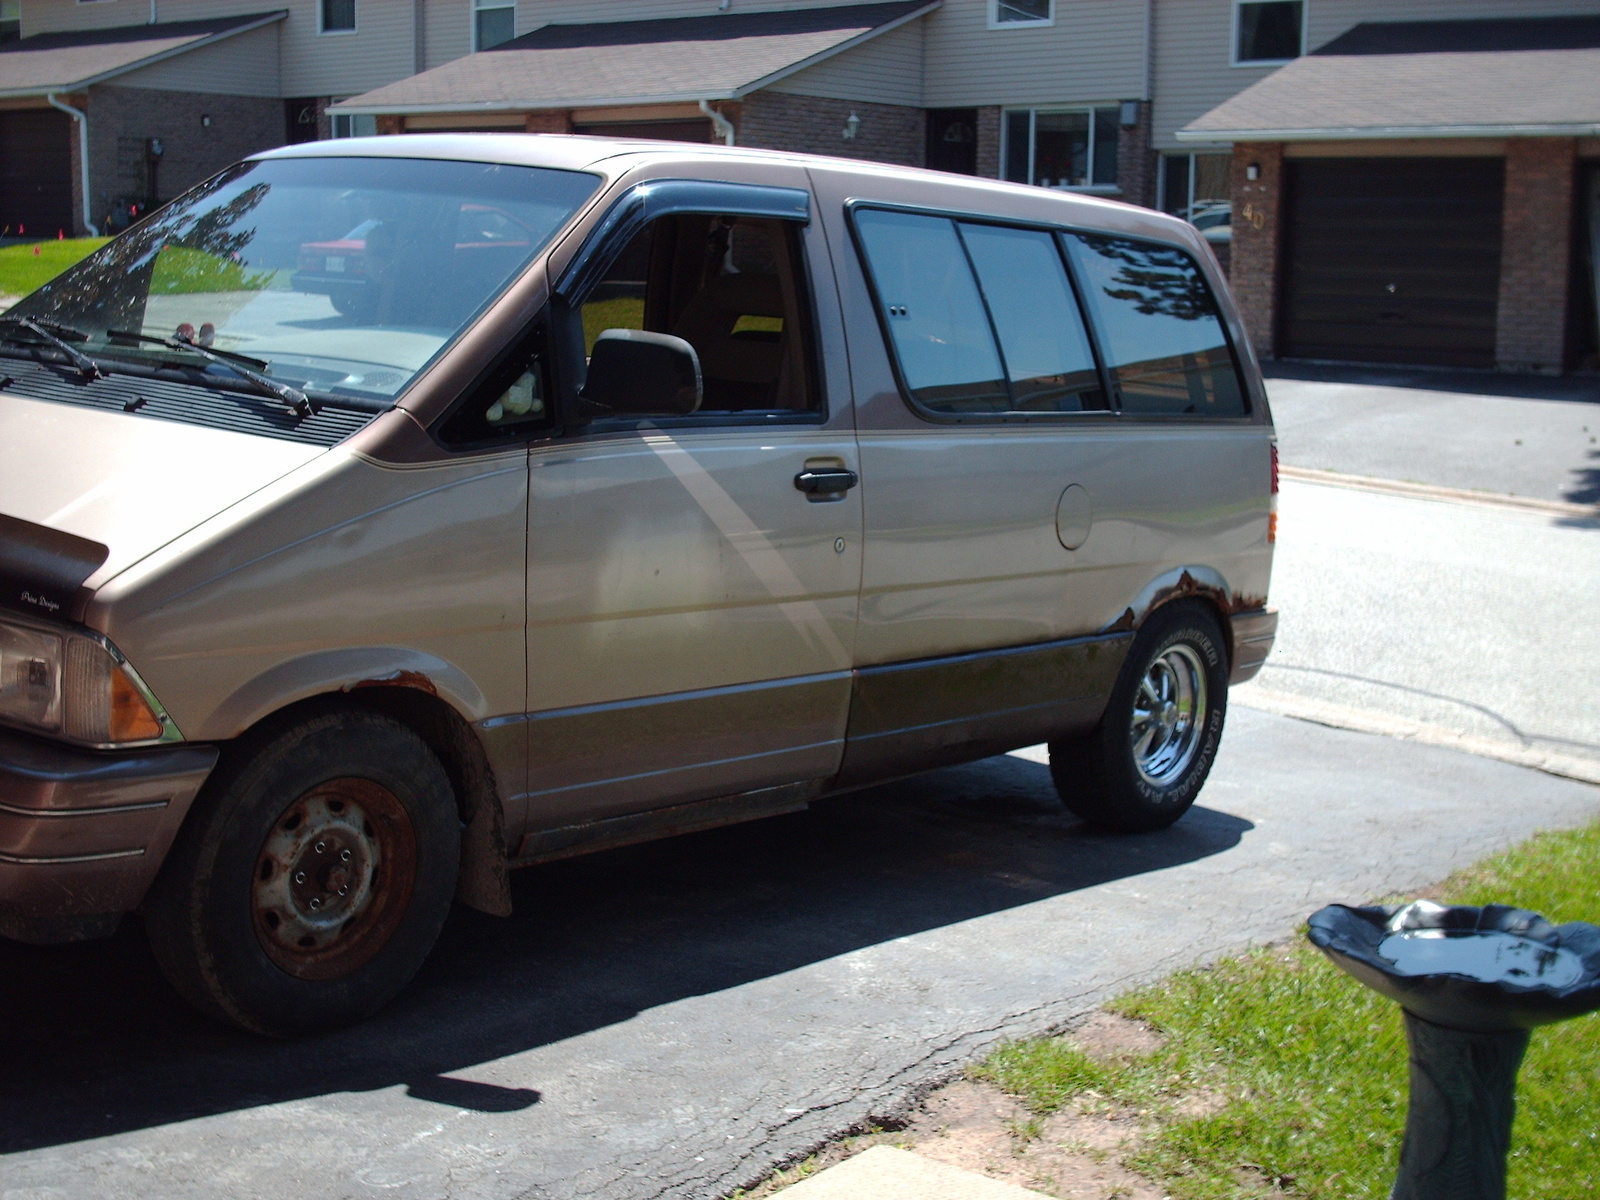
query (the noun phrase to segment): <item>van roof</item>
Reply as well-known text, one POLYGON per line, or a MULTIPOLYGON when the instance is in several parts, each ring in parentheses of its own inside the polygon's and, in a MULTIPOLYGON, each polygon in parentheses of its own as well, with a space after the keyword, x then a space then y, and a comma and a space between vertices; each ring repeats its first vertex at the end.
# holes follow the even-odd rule
POLYGON ((612 179, 650 162, 703 163, 710 169, 720 160, 761 161, 801 168, 820 167, 873 177, 920 183, 964 193, 967 208, 1001 204, 1019 215, 1018 202, 1031 218, 1122 229, 1131 234, 1203 243, 1180 219, 1092 193, 1060 191, 1005 181, 856 159, 736 146, 570 134, 464 133, 425 133, 325 140, 281 147, 252 155, 252 159, 356 156, 436 159, 595 171, 612 179), (1041 204, 1051 212, 1047 218, 1040 212, 1041 204))

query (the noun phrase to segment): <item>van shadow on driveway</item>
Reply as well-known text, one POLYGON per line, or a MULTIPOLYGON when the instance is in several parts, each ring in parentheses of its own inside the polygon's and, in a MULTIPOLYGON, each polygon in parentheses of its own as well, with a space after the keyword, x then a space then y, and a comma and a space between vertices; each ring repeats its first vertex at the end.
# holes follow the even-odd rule
POLYGON ((810 811, 533 868, 512 875, 516 915, 504 921, 457 908, 430 963, 394 1005, 361 1027, 297 1042, 269 1042, 215 1026, 182 1006, 160 978, 134 919, 111 941, 44 949, 0 942, 0 1152, 12 1153, 306 1097, 407 1085, 410 1096, 461 1109, 507 1113, 537 1104, 537 1091, 446 1078, 447 1073, 614 1024, 677 999, 720 991, 878 943, 1228 851, 1254 826, 1241 818, 1199 807, 1164 833, 1126 838, 1094 834, 1058 805, 1044 766, 1018 758, 1000 757, 818 802, 810 811))

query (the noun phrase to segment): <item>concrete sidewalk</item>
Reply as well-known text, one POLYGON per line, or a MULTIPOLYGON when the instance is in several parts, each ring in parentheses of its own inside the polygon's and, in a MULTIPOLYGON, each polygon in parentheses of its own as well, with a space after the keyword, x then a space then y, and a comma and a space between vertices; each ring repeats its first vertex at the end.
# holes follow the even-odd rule
POLYGON ((881 1145, 869 1149, 781 1191, 786 1200, 1051 1200, 1043 1194, 920 1156, 913 1152, 881 1145))

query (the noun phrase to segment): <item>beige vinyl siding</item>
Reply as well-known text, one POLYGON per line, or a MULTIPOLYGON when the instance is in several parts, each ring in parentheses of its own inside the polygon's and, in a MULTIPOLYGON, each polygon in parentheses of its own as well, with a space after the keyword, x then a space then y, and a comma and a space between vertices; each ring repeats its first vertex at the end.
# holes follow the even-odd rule
MULTIPOLYGON (((25 36, 46 32, 93 29, 147 24, 150 12, 149 0, 100 0, 94 3, 79 3, 75 0, 23 0, 23 32, 25 36)), ((293 10, 299 2, 304 7, 304 0, 158 0, 157 12, 161 24, 220 16, 264 13, 282 9, 293 10)))
MULTIPOLYGON (((1273 67, 1230 67, 1233 0, 1156 0, 1153 117, 1154 145, 1160 149, 1197 149, 1176 141, 1173 132, 1277 69, 1273 67)), ((1307 0, 1307 49, 1321 47, 1359 22, 1568 15, 1600 13, 1600 0, 1317 0, 1307 0)))
MULTIPOLYGON (((431 69, 471 53, 472 25, 472 0, 427 0, 425 11, 425 42, 426 68, 431 69)), ((518 4, 519 14, 528 5, 518 4)))
POLYGON ((283 37, 283 72, 285 93, 296 96, 338 96, 360 93, 414 74, 413 5, 405 0, 356 0, 357 26, 356 33, 319 35, 317 0, 290 0, 291 15, 285 26, 283 37))
POLYGON ((925 103, 931 107, 1073 103, 1141 98, 1144 87, 1145 0, 1056 0, 1054 25, 988 29, 988 0, 945 0, 943 7, 927 17, 925 103))
POLYGON ((845 52, 781 80, 766 90, 862 102, 918 106, 922 104, 924 37, 923 21, 914 21, 879 36, 852 50, 845 52))
POLYGON ((201 93, 271 97, 281 97, 279 31, 276 23, 170 58, 120 77, 114 81, 118 87, 201 93))

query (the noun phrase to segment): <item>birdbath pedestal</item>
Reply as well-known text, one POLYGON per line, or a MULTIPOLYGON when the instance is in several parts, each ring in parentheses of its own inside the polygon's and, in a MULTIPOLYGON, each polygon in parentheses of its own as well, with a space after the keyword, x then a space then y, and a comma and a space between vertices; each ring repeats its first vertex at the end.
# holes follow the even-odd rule
POLYGON ((1506 1161, 1515 1107, 1515 1081, 1532 1028, 1578 1016, 1600 1007, 1600 927, 1580 922, 1556 927, 1537 914, 1505 905, 1447 906, 1420 900, 1398 907, 1327 906, 1310 917, 1308 936, 1338 967, 1402 1006, 1410 1051, 1410 1100, 1398 1171, 1390 1200, 1505 1200, 1506 1161))

